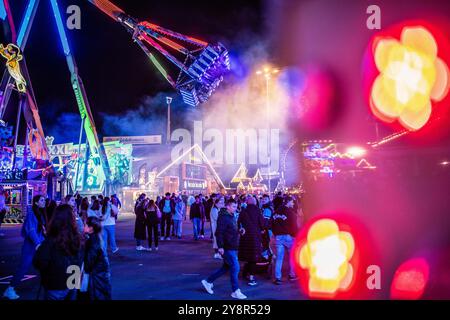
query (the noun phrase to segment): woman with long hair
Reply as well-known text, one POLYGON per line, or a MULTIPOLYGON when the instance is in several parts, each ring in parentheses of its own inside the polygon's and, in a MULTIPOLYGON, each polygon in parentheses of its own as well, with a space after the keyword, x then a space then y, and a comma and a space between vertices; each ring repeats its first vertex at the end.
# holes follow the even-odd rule
POLYGON ((80 209, 80 216, 85 224, 86 220, 87 222, 89 206, 89 201, 87 197, 85 197, 81 200, 80 209))
POLYGON ((214 204, 212 208, 211 209, 210 215, 211 223, 211 231, 213 235, 213 240, 214 258, 217 259, 222 259, 222 256, 219 254, 218 249, 217 242, 215 234, 217 227, 217 222, 220 210, 225 207, 225 201, 224 197, 219 195, 214 202, 214 204))
POLYGON ((45 210, 47 224, 48 223, 50 222, 53 215, 54 211, 57 206, 57 205, 56 201, 52 200, 49 200, 47 204, 45 210))
POLYGON ((83 220, 80 217, 78 213, 76 200, 74 196, 72 195, 66 195, 66 196, 62 202, 63 204, 67 204, 72 207, 73 211, 72 209, 75 219, 76 223, 78 227, 80 234, 83 234, 84 226, 83 220))
POLYGON ((109 197, 104 197, 101 210, 102 216, 101 221, 102 219, 102 224, 103 230, 102 232, 105 252, 107 252, 108 244, 110 245, 113 254, 117 252, 119 249, 116 244, 115 233, 115 228, 116 220, 112 208, 109 197))
POLYGON ((32 211, 26 215, 21 231, 21 236, 25 239, 22 248, 22 252, 20 265, 10 284, 3 294, 4 297, 13 300, 20 298, 15 291, 15 289, 31 266, 35 254, 37 249, 44 240, 46 232, 45 209, 45 198, 41 195, 37 195, 33 197, 32 204, 32 211))
POLYGON ((46 300, 74 300, 76 297, 76 289, 70 289, 68 285, 71 274, 68 270, 69 266, 78 266, 80 269, 83 261, 83 240, 81 234, 79 233, 72 207, 66 203, 56 208, 48 228, 47 237, 42 243, 37 250, 33 260, 33 264, 40 273, 41 279, 41 284, 44 289, 46 300))
POLYGON ((90 217, 96 217, 100 219, 101 217, 101 208, 100 203, 98 199, 94 199, 92 203, 87 212, 87 216, 90 217))
POLYGON ((146 224, 148 236, 148 246, 147 250, 150 251, 152 250, 152 238, 154 239, 155 247, 155 251, 158 251, 158 225, 160 224, 162 215, 159 208, 154 201, 155 200, 150 200, 145 207, 144 211, 145 209, 146 224))
POLYGON ((86 222, 84 230, 85 234, 88 238, 86 242, 84 260, 84 270, 89 275, 88 286, 88 294, 90 300, 111 300, 111 283, 110 266, 108 258, 102 246, 102 241, 101 234, 102 228, 100 219, 96 217, 89 217, 86 222))

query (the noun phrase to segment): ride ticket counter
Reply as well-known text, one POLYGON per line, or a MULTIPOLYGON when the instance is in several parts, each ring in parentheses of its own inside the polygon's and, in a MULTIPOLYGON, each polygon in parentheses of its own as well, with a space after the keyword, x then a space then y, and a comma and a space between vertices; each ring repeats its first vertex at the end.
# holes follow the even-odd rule
POLYGON ((32 200, 35 195, 47 195, 47 182, 38 180, 6 181, 4 180, 0 182, 0 186, 2 186, 5 193, 6 203, 9 209, 5 216, 3 223, 7 224, 22 223, 27 213, 31 212, 32 204, 32 200))

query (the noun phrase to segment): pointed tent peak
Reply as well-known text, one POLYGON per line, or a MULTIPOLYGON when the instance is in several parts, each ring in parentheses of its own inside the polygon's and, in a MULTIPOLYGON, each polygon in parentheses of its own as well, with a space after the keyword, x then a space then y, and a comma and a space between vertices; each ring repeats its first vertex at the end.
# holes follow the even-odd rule
POLYGON ((233 177, 231 181, 232 183, 237 182, 238 182, 243 179, 247 178, 247 175, 248 171, 245 165, 245 163, 242 163, 233 177))
POLYGON ((255 174, 252 179, 254 181, 258 183, 260 183, 265 179, 262 177, 261 170, 258 168, 255 174))
POLYGON ((191 162, 192 158, 191 152, 193 151, 197 151, 201 158, 206 164, 213 174, 213 175, 221 188, 225 189, 225 187, 221 179, 211 164, 209 160, 202 150, 198 144, 194 144, 194 145, 177 158, 171 162, 171 163, 158 173, 157 178, 160 178, 162 174, 166 172, 168 170, 175 165, 179 164, 182 160, 188 157, 189 157, 189 162, 191 162))

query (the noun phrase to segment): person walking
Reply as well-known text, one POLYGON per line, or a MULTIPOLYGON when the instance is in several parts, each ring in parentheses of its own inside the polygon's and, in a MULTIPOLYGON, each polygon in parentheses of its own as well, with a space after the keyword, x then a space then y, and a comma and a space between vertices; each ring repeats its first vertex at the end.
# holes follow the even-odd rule
MULTIPOLYGON (((289 255, 293 245, 294 239, 297 233, 297 216, 294 209, 294 201, 292 197, 289 196, 285 198, 284 205, 279 208, 272 217, 271 220, 272 230, 275 237, 277 254, 276 253, 275 274, 275 279, 274 283, 278 285, 282 284, 282 267, 285 250, 288 250, 289 255)), ((292 259, 289 259, 289 265, 290 267, 288 280, 293 281, 297 279, 292 259)))
POLYGON ((232 290, 231 297, 238 299, 246 299, 247 297, 243 294, 239 288, 238 280, 238 276, 240 268, 238 260, 239 234, 244 234, 245 230, 239 230, 235 219, 233 218, 237 208, 237 204, 235 200, 231 199, 226 202, 226 211, 220 212, 217 224, 217 229, 215 233, 217 240, 218 247, 219 252, 224 258, 222 267, 205 279, 200 282, 209 294, 213 294, 213 282, 228 271, 230 272, 230 277, 232 290))
POLYGON ((194 239, 197 241, 199 239, 201 224, 201 219, 203 215, 204 217, 204 207, 200 200, 200 199, 199 195, 195 196, 195 201, 190 207, 190 218, 193 224, 193 229, 194 239))
POLYGON ((38 248, 33 259, 33 265, 39 271, 41 279, 41 284, 44 289, 45 296, 45 300, 76 300, 76 288, 68 288, 70 272, 67 272, 69 266, 77 266, 81 269, 84 254, 82 237, 78 230, 73 209, 70 205, 64 204, 56 207, 46 238, 38 248))
POLYGON ((116 244, 115 230, 116 218, 118 212, 113 210, 110 201, 110 197, 104 197, 101 210, 102 214, 102 219, 101 217, 103 231, 102 229, 103 243, 105 251, 106 253, 109 244, 114 255, 119 249, 116 244))
POLYGON ((223 196, 220 196, 216 198, 215 203, 211 209, 210 217, 211 221, 211 231, 213 235, 213 243, 214 255, 214 259, 222 259, 222 255, 220 255, 218 251, 217 240, 215 234, 217 227, 217 222, 220 210, 226 210, 225 205, 225 200, 223 196))
POLYGON ((84 233, 88 238, 85 245, 84 266, 85 276, 88 276, 88 291, 89 300, 111 300, 112 293, 111 284, 111 277, 109 260, 103 249, 101 236, 102 228, 101 221, 96 217, 89 217, 86 222, 84 229, 84 233))
POLYGON ((22 279, 31 266, 36 251, 44 240, 46 232, 45 210, 45 198, 41 195, 37 195, 33 197, 32 204, 32 209, 31 213, 26 215, 21 231, 21 235, 24 239, 22 249, 20 265, 13 278, 3 295, 6 299, 14 300, 19 298, 15 290, 15 288, 21 283, 22 279))
POLYGON ((175 213, 173 217, 174 227, 175 236, 179 239, 181 239, 182 235, 182 225, 184 217, 185 211, 185 206, 181 196, 180 194, 175 200, 175 213))
POLYGON ((145 209, 149 203, 149 199, 144 197, 146 195, 141 195, 136 203, 135 207, 134 212, 136 216, 134 233, 134 237, 136 241, 136 251, 142 251, 147 249, 142 246, 142 241, 146 241, 146 222, 145 209))
POLYGON ((159 207, 155 204, 154 200, 149 200, 146 204, 144 209, 145 215, 145 224, 147 229, 148 237, 148 246, 147 251, 152 251, 152 240, 154 240, 155 247, 155 251, 158 251, 158 227, 161 222, 162 214, 160 211, 159 207))
POLYGON ((170 236, 172 217, 175 212, 175 203, 173 199, 171 199, 171 195, 170 193, 166 193, 164 198, 159 202, 159 208, 162 213, 161 228, 161 240, 171 240, 170 236))
POLYGON ((246 262, 243 272, 243 277, 249 280, 248 285, 253 286, 257 285, 255 278, 256 268, 256 263, 261 260, 262 248, 262 233, 265 227, 265 222, 263 217, 261 214, 259 209, 256 204, 256 199, 252 196, 248 196, 246 200, 246 205, 239 215, 238 224, 239 228, 245 230, 244 234, 240 237, 238 256, 240 261, 246 262))

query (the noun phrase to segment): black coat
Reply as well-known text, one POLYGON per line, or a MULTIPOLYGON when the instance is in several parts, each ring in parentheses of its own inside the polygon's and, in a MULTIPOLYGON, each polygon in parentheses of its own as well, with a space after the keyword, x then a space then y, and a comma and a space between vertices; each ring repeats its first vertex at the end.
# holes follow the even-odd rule
POLYGON ((238 228, 245 228, 245 234, 240 236, 238 256, 240 261, 253 262, 257 262, 260 260, 262 251, 262 236, 261 232, 263 231, 265 226, 265 222, 260 210, 256 205, 249 205, 240 213, 238 221, 238 228))
POLYGON ((190 208, 190 219, 191 221, 194 217, 195 218, 205 219, 205 210, 204 206, 201 202, 199 203, 193 203, 190 208))
POLYGON ((218 248, 222 248, 226 250, 238 250, 239 246, 239 234, 236 220, 232 214, 228 213, 226 209, 222 208, 219 213, 215 235, 216 237, 218 248))
POLYGON ((144 209, 142 205, 137 205, 135 209, 135 213, 136 217, 135 223, 134 238, 140 240, 146 240, 146 222, 144 209))
POLYGON ((85 272, 89 274, 89 282, 88 289, 90 300, 111 300, 111 282, 110 267, 108 259, 102 247, 101 242, 102 241, 99 235, 92 235, 87 241, 84 262, 85 272))
POLYGON ((67 273, 67 268, 72 265, 77 265, 81 268, 84 253, 83 248, 80 248, 79 252, 72 256, 67 255, 63 250, 59 248, 55 240, 47 238, 41 244, 35 254, 33 260, 33 264, 36 269, 39 270, 41 278, 41 283, 44 288, 48 290, 67 290, 67 281, 69 277, 74 274, 67 273))

